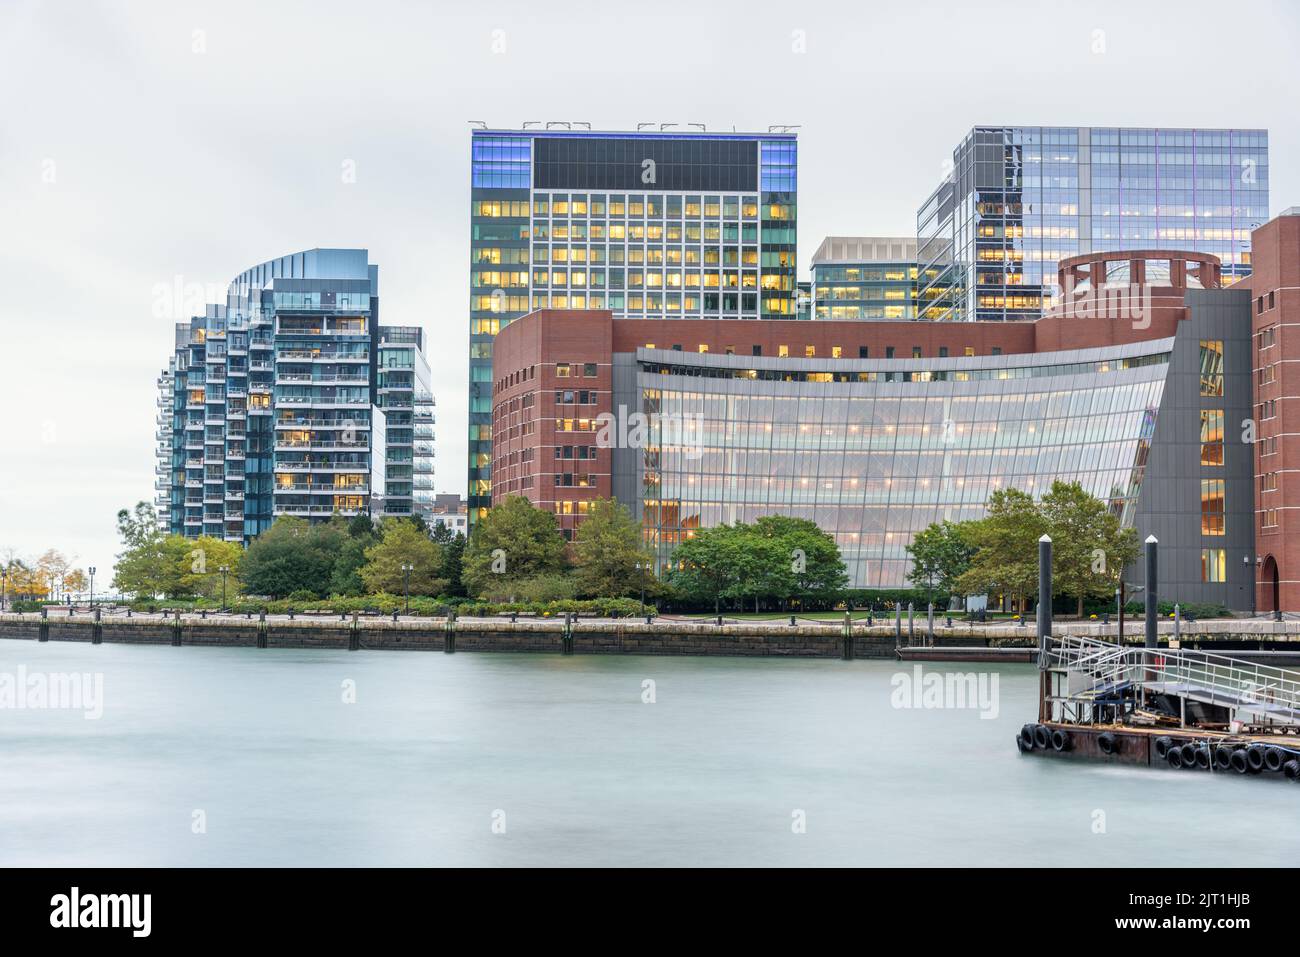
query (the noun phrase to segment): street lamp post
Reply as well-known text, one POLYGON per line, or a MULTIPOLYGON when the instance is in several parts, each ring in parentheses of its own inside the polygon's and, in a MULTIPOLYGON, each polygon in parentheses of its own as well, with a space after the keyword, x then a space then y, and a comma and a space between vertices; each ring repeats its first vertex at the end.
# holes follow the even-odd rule
POLYGON ((93 613, 94 608, 94 577, 96 573, 96 569, 93 565, 88 568, 90 580, 90 606, 93 613))
POLYGON ((222 590, 221 613, 224 614, 226 610, 227 586, 227 577, 229 569, 228 565, 222 565, 219 569, 222 575, 222 590))
POLYGON ((404 614, 409 616, 409 586, 410 574, 414 569, 413 564, 403 562, 401 567, 404 573, 404 614))

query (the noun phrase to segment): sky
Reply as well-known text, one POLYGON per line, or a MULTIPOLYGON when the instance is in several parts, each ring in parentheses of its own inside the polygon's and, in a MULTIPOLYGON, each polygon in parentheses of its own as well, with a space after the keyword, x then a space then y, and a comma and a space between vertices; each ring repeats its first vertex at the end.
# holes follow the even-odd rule
POLYGON ((156 378, 171 352, 172 326, 205 291, 215 300, 238 271, 274 257, 312 247, 365 247, 379 267, 382 321, 425 326, 438 408, 436 489, 465 492, 470 120, 505 129, 535 120, 586 121, 596 129, 634 129, 638 123, 705 123, 712 131, 798 125, 800 270, 825 235, 914 235, 915 215, 965 131, 978 124, 1262 127, 1270 130, 1271 213, 1300 203, 1300 73, 1293 58, 1300 34, 1300 3, 1255 0, 1245 3, 957 3, 579 2, 408 3, 390 2, 3 2, 0 11, 0 402, 6 425, 0 448, 0 552, 32 557, 56 547, 106 583, 117 550, 116 510, 153 497, 156 378))

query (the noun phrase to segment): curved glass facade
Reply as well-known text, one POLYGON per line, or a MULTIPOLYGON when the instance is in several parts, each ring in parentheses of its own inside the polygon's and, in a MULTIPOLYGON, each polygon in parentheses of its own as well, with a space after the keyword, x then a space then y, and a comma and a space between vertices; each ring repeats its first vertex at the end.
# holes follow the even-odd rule
POLYGON ((768 360, 638 350, 635 401, 651 421, 649 444, 640 454, 641 516, 647 538, 665 563, 676 543, 696 529, 778 513, 812 520, 836 538, 854 587, 905 587, 911 536, 936 521, 981 518, 991 491, 1011 486, 1038 495, 1056 479, 1076 481, 1132 523, 1165 384, 1172 339, 1127 346, 1036 355, 924 361, 903 380, 899 362, 841 361, 835 380, 821 380, 814 361, 786 360, 779 365, 789 378, 770 378, 741 364, 779 367, 768 360))

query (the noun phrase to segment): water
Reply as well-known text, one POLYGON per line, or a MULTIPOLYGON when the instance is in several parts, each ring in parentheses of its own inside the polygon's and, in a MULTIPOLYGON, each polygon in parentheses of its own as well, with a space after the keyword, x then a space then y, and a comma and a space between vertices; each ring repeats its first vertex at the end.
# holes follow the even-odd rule
POLYGON ((103 672, 105 711, 97 722, 67 710, 0 710, 0 865, 1012 865, 1291 864, 1300 850, 1300 787, 1289 782, 1116 767, 1019 756, 1013 734, 1035 711, 1036 671, 1029 665, 985 666, 999 676, 999 715, 985 720, 974 710, 902 710, 891 707, 891 676, 911 668, 894 662, 313 651, 142 647, 0 640, 0 671, 103 672), (343 682, 355 681, 356 703, 343 704, 343 682), (655 704, 642 703, 644 680, 654 680, 655 704), (195 810, 206 815, 206 833, 193 833, 195 810), (804 814, 806 833, 792 832, 797 810, 804 814))

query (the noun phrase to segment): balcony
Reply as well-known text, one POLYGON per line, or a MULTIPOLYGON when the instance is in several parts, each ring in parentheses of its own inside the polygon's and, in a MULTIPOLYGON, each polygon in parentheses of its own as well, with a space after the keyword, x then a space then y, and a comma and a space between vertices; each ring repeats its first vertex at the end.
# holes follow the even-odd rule
POLYGON ((330 484, 303 484, 305 485, 275 486, 275 494, 322 494, 345 495, 369 495, 369 484, 364 485, 341 487, 330 484))
POLYGON ((370 446, 366 443, 355 443, 320 441, 305 442, 297 441, 292 442, 278 441, 275 444, 275 451, 292 451, 323 450, 346 451, 368 452, 370 446))
POLYGON ((370 422, 359 422, 343 419, 325 419, 305 417, 286 418, 282 416, 274 424, 277 429, 299 430, 306 429, 352 429, 356 431, 370 431, 370 422))
POLYGON ((359 514, 362 510, 361 508, 336 508, 332 505, 305 505, 296 503, 292 504, 276 505, 273 512, 277 515, 284 514, 296 516, 325 515, 337 514, 346 516, 359 514))
POLYGON ((277 401, 277 406, 344 407, 367 408, 371 401, 367 398, 335 398, 304 396, 282 396, 277 401))

